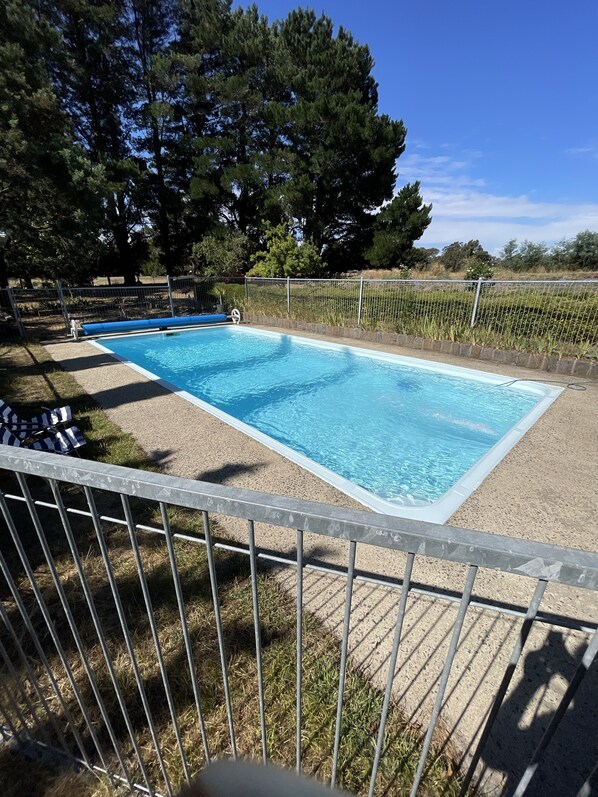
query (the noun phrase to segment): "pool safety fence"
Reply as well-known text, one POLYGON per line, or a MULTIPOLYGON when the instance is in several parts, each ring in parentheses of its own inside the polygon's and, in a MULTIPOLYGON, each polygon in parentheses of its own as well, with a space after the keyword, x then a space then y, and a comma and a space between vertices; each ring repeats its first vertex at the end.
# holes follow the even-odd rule
POLYGON ((168 316, 185 316, 221 312, 225 302, 224 289, 235 281, 202 280, 190 277, 168 278, 166 285, 154 285, 69 287, 57 281, 54 287, 29 289, 11 288, 0 291, 0 301, 3 309, 15 319, 18 332, 24 337, 29 334, 39 337, 69 334, 72 321, 82 324, 157 318, 168 316))
POLYGON ((450 280, 290 279, 245 278, 222 280, 207 280, 196 277, 175 277, 160 285, 106 286, 71 288, 58 283, 54 287, 29 290, 16 288, 0 291, 1 307, 14 318, 17 331, 23 336, 29 333, 39 336, 62 335, 70 329, 72 320, 89 323, 218 312, 236 307, 254 315, 372 331, 393 332, 430 340, 449 341, 516 351, 590 359, 598 358, 598 280, 450 280))
POLYGON ((254 314, 343 327, 359 327, 366 330, 390 331, 430 339, 486 344, 506 349, 536 350, 551 354, 554 350, 575 356, 598 356, 598 280, 479 280, 319 279, 289 279, 246 278, 246 298, 243 307, 254 314))
MULTIPOLYGON (((310 582, 314 576, 340 585, 339 643, 332 706, 328 782, 343 785, 354 758, 369 757, 363 793, 378 794, 391 728, 388 721, 397 687, 408 693, 412 682, 397 664, 428 640, 425 622, 411 622, 411 607, 419 601, 441 602, 450 620, 438 646, 442 663, 433 679, 427 674, 430 704, 408 789, 412 797, 422 789, 444 720, 446 703, 462 676, 464 638, 488 615, 513 622, 514 633, 500 673, 479 672, 489 696, 461 767, 460 794, 465 795, 484 765, 497 760, 489 754, 504 714, 515 712, 506 725, 510 737, 525 721, 519 682, 531 679, 530 660, 539 655, 549 675, 539 691, 557 690, 549 715, 532 700, 532 721, 540 730, 510 756, 511 773, 503 794, 525 795, 551 763, 564 735, 576 745, 564 771, 570 794, 590 794, 595 760, 577 762, 582 746, 598 737, 583 726, 579 739, 574 731, 584 706, 583 688, 594 675, 598 636, 595 623, 543 612, 544 593, 555 587, 594 599, 598 586, 598 553, 398 518, 94 462, 0 446, 0 629, 0 729, 6 743, 53 751, 143 793, 172 795, 201 766, 218 756, 253 756, 264 762, 277 761, 284 746, 291 747, 297 771, 323 769, 313 758, 314 725, 305 722, 306 683, 315 659, 305 648, 310 582), (346 751, 352 735, 347 719, 361 716, 348 689, 357 592, 364 583, 392 601, 389 655, 383 661, 385 685, 371 729, 371 748, 346 751), (265 629, 271 607, 264 597, 263 579, 286 576, 294 597, 295 654, 292 668, 279 672, 270 654, 277 641, 265 629), (255 663, 254 703, 248 702, 247 685, 238 690, 240 647, 231 652, 244 625, 232 627, 228 608, 243 562, 249 561, 245 653, 255 663), (482 573, 491 571, 497 583, 510 579, 526 584, 527 606, 508 606, 476 597, 476 584, 482 573), (417 582, 414 573, 426 557, 460 569, 459 589, 417 582), (556 654, 561 634, 576 633, 579 651, 565 678, 556 654), (375 549, 394 564, 384 577, 358 568, 362 549, 375 549), (282 702, 296 729, 281 740, 270 710, 282 702), (220 538, 218 518, 235 518, 245 530, 242 541, 220 538), (255 542, 264 527, 275 527, 283 548, 274 552, 255 542), (198 520, 193 531, 175 531, 181 511, 198 520), (539 628, 550 629, 540 653, 529 643, 539 628), (321 553, 335 544, 344 562, 333 564, 321 553), (166 634, 162 625, 168 609, 177 620, 166 634), (205 622, 209 622, 214 641, 208 651, 205 622), (274 690, 275 679, 284 681, 280 693, 274 690), (200 597, 210 607, 199 611, 200 597)), ((368 613, 359 622, 375 623, 368 613)))

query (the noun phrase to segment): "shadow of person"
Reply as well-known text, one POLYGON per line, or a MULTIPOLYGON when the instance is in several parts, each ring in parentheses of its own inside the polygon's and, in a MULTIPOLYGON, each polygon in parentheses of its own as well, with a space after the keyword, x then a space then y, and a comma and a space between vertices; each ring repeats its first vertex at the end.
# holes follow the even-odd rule
MULTIPOLYGON (((562 632, 552 629, 546 635, 543 645, 525 655, 521 676, 515 688, 509 693, 500 710, 482 756, 486 769, 482 782, 487 782, 488 769, 501 773, 504 779, 499 794, 508 797, 512 796, 534 752, 557 709, 562 695, 573 676, 586 648, 586 642, 580 640, 572 653, 568 648, 562 632)), ((597 671, 594 665, 587 673, 559 725, 526 792, 526 797, 571 797, 577 794, 595 765, 598 755, 598 735, 596 731, 597 710, 594 696, 598 687, 597 671)), ((489 788, 490 794, 496 794, 495 790, 489 788)))

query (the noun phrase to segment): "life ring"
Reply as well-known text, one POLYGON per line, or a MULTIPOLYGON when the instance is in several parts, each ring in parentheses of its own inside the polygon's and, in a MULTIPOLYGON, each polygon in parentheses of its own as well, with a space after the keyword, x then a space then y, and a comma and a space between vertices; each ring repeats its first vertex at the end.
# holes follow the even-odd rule
POLYGON ((231 311, 231 319, 234 324, 239 324, 241 319, 241 314, 239 310, 235 308, 231 311))

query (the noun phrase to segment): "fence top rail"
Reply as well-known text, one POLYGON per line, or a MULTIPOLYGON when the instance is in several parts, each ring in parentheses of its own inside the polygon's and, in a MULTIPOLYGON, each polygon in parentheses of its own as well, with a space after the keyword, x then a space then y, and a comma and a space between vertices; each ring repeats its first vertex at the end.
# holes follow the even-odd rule
POLYGON ((155 285, 135 285, 125 286, 121 285, 115 286, 96 286, 74 287, 62 286, 62 290, 66 292, 109 292, 118 291, 122 292, 141 291, 155 291, 168 292, 168 286, 163 284, 159 284, 155 285))
MULTIPOLYGON (((424 285, 444 284, 457 285, 461 284, 470 285, 475 285, 478 281, 495 285, 547 285, 560 286, 587 285, 598 285, 598 279, 553 279, 533 280, 525 279, 502 280, 493 278, 459 279, 442 278, 416 279, 388 278, 363 278, 363 282, 373 283, 426 284, 424 285)), ((246 277, 247 282, 267 282, 286 283, 288 279, 291 283, 300 282, 319 282, 324 283, 329 282, 360 283, 362 278, 350 278, 332 277, 328 278, 272 277, 246 277)))
POLYGON ((23 449, 19 451, 0 445, 0 469, 113 492, 198 510, 249 519, 291 529, 299 529, 318 534, 446 560, 462 564, 472 564, 532 578, 557 582, 598 591, 598 553, 443 525, 389 516, 250 490, 225 486, 80 459, 72 460, 55 454, 23 449))

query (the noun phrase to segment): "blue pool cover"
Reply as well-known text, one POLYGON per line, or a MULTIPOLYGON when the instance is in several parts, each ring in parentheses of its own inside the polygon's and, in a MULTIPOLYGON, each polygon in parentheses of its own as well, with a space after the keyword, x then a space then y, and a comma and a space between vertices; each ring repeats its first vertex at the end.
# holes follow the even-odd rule
POLYGON ((222 322, 227 320, 226 314, 205 314, 200 315, 143 319, 122 321, 91 323, 86 323, 82 324, 82 328, 86 335, 108 333, 132 331, 147 329, 158 329, 170 327, 177 327, 222 322))

